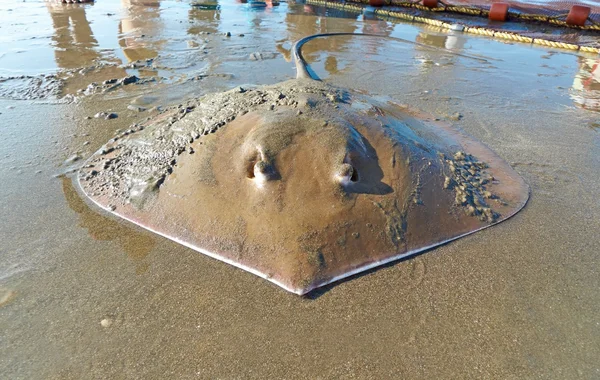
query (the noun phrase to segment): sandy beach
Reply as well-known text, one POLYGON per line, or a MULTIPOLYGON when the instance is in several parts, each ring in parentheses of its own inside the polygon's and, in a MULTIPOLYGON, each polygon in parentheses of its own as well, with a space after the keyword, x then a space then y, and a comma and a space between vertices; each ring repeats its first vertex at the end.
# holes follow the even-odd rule
POLYGON ((597 70, 599 57, 442 31, 408 23, 396 23, 289 2, 272 8, 252 9, 247 4, 221 3, 218 9, 193 8, 189 2, 165 1, 142 5, 123 0, 101 0, 89 5, 48 5, 45 1, 9 2, 0 4, 0 212, 0 377, 10 379, 153 378, 346 378, 369 379, 394 378, 592 379, 600 377, 600 146, 600 82, 597 70), (516 170, 532 189, 527 207, 506 222, 412 258, 380 268, 299 297, 264 280, 105 214, 77 193, 72 170, 118 132, 157 113, 155 108, 178 104, 189 98, 248 84, 273 84, 295 76, 290 43, 307 35, 324 32, 374 33, 403 38, 431 46, 427 48, 381 39, 337 37, 312 41, 305 46, 305 58, 324 81, 415 107, 451 123, 465 133, 485 143, 516 170), (138 82, 112 87, 110 80, 136 75, 138 82), (118 114, 116 118, 94 117, 101 112, 118 114), (480 60, 449 54, 446 49, 480 60))

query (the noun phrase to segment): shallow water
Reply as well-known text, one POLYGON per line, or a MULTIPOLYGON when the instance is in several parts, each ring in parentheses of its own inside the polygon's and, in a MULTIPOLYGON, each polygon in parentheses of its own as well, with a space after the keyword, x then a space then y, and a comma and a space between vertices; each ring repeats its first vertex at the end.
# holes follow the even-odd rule
POLYGON ((64 5, 35 1, 0 3, 0 113, 0 207, 4 218, 0 226, 0 378, 205 378, 209 377, 368 378, 396 377, 419 378, 596 378, 600 376, 600 277, 598 271, 600 244, 600 76, 599 57, 455 34, 407 23, 394 23, 300 4, 284 3, 274 8, 252 8, 248 4, 222 3, 217 10, 202 10, 186 1, 163 1, 137 5, 127 1, 103 0, 91 5, 64 5), (315 73, 327 81, 406 103, 452 122, 496 151, 522 175, 531 187, 531 200, 523 211, 507 222, 409 260, 400 262, 300 298, 258 278, 100 213, 77 194, 69 176, 59 176, 82 161, 64 162, 77 153, 83 160, 121 129, 154 113, 127 109, 130 103, 147 108, 177 103, 183 99, 248 83, 268 84, 294 77, 290 42, 309 34, 324 32, 367 32, 399 37, 429 45, 432 49, 382 39, 339 37, 310 41, 303 50, 315 73), (88 95, 77 92, 90 84, 131 75, 150 80, 88 95), (31 78, 6 78, 53 74, 65 84, 51 86, 57 98, 41 96, 31 78), (111 120, 92 118, 98 111, 115 111, 119 117, 111 120), (450 54, 441 48, 484 60, 450 54))

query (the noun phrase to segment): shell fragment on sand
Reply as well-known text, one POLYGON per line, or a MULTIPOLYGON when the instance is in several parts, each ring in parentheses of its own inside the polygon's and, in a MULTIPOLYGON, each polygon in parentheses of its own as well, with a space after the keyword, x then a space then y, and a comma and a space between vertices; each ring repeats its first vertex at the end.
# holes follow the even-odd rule
POLYGON ((391 102, 379 101, 316 81, 297 79, 275 85, 233 90, 203 97, 171 109, 113 139, 91 157, 77 177, 85 194, 105 210, 191 248, 260 276, 292 292, 300 294, 360 272, 436 246, 490 226, 510 217, 524 206, 528 197, 528 187, 513 169, 483 144, 428 116, 391 102))

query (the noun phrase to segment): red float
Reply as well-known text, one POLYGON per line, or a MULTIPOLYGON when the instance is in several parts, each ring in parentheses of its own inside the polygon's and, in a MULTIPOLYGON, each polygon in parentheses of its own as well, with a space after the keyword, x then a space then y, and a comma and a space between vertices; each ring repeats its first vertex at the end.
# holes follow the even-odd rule
POLYGON ((380 7, 384 5, 386 5, 386 0, 369 0, 369 5, 372 6, 376 7, 380 7))
POLYGON ((566 23, 570 25, 577 26, 584 26, 591 12, 591 8, 587 6, 577 5, 573 5, 566 19, 566 23))
POLYGON ((426 7, 433 8, 437 8, 438 6, 438 0, 423 0, 423 5, 426 7))
POLYGON ((489 14, 489 19, 495 21, 502 21, 502 22, 506 21, 508 16, 509 4, 500 2, 496 2, 491 5, 491 6, 489 14))

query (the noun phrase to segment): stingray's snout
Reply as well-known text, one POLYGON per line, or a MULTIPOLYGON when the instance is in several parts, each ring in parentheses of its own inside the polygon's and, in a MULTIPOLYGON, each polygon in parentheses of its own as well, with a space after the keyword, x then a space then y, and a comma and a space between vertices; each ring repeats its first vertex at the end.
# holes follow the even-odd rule
POLYGON ((334 177, 336 181, 337 181, 342 185, 347 185, 353 183, 358 182, 359 176, 357 169, 349 163, 343 163, 338 169, 334 177))

